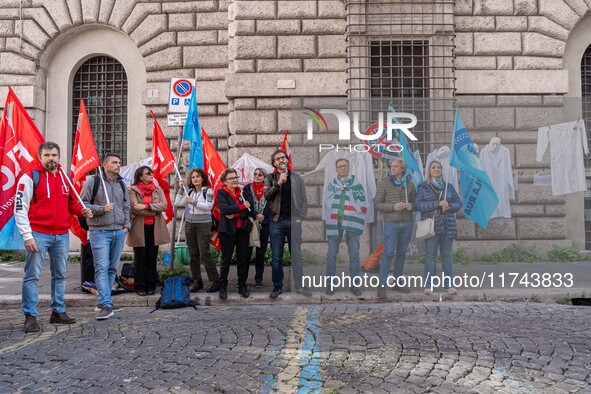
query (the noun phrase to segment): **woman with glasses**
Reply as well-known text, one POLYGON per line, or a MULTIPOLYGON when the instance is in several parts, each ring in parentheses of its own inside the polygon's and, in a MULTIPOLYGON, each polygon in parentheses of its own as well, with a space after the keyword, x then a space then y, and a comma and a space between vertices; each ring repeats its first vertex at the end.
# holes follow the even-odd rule
MULTIPOLYGON (((202 169, 196 168, 190 171, 188 175, 188 196, 184 191, 177 195, 175 202, 176 207, 185 207, 185 238, 190 258, 190 266, 192 277, 194 284, 190 292, 196 292, 204 288, 201 272, 201 264, 204 264, 211 285, 205 291, 211 293, 219 290, 219 275, 211 254, 210 243, 212 224, 213 191, 210 187, 209 181, 205 172, 202 169)), ((180 187, 185 187, 185 183, 182 179, 179 183, 180 187)))
POLYGON ((248 275, 250 257, 249 256, 249 234, 252 229, 253 224, 249 218, 256 218, 258 213, 254 210, 252 198, 248 194, 244 195, 239 185, 236 171, 231 168, 227 168, 220 177, 224 186, 217 192, 217 201, 220 211, 220 221, 218 227, 218 233, 221 246, 222 260, 221 265, 219 298, 223 300, 227 299, 227 289, 229 268, 233 253, 236 248, 238 282, 240 295, 245 298, 249 298, 249 290, 246 282, 248 275))
MULTIPOLYGON (((261 167, 254 170, 254 178, 252 183, 248 184, 244 187, 244 194, 250 196, 254 204, 254 209, 257 213, 256 220, 260 228, 260 247, 256 248, 255 261, 255 288, 263 288, 264 261, 269 239, 269 208, 266 200, 264 196, 264 181, 267 174, 261 167)), ((249 257, 252 257, 252 247, 249 251, 249 257)))
POLYGON ((127 244, 134 249, 135 289, 140 296, 153 295, 158 281, 157 260, 159 245, 165 244, 171 241, 163 213, 167 207, 167 202, 163 190, 153 182, 153 173, 149 166, 141 166, 135 171, 133 184, 128 190, 131 207, 131 228, 127 237, 127 244))

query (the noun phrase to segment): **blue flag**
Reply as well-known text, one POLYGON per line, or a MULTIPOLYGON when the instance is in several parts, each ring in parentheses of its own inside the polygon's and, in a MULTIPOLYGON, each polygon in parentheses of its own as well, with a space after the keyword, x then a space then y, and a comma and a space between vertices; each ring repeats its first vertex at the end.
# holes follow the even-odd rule
POLYGON ((201 130, 198 114, 198 108, 196 96, 196 88, 194 88, 191 96, 189 108, 185 125, 183 131, 183 139, 191 142, 190 147, 189 169, 198 168, 203 169, 204 165, 203 156, 203 152, 201 130))
POLYGON ((406 135, 404 132, 400 132, 399 135, 400 144, 402 148, 402 156, 405 161, 407 165, 407 169, 405 173, 405 177, 409 177, 416 189, 423 181, 423 177, 419 167, 409 147, 406 135))
POLYGON ((488 226, 488 222, 496 208, 498 203, 498 198, 496 193, 486 172, 485 172, 477 151, 473 144, 464 124, 459 115, 458 107, 456 109, 454 131, 451 146, 451 155, 450 166, 457 168, 460 172, 460 183, 462 200, 465 217, 481 226, 485 230, 488 226))

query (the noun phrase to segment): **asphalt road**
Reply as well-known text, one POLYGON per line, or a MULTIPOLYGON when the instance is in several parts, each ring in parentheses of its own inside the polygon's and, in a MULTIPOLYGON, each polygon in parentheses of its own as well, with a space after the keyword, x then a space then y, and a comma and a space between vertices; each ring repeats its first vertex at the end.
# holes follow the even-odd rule
POLYGON ((70 308, 69 313, 80 320, 72 326, 49 325, 49 308, 41 308, 41 333, 25 334, 22 330, 23 318, 19 310, 3 311, 0 323, 0 393, 35 391, 68 393, 147 392, 209 393, 282 392, 395 393, 416 392, 455 393, 591 392, 591 308, 527 303, 440 303, 427 302, 360 305, 266 306, 218 306, 156 311, 150 315, 148 308, 126 308, 107 321, 96 321, 92 309, 70 308))

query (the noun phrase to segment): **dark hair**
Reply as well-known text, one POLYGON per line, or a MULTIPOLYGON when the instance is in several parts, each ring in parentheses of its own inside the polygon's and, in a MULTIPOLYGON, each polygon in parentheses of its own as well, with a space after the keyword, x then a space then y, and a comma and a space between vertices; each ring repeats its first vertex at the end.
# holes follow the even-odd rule
POLYGON ((339 158, 341 159, 337 159, 335 163, 335 167, 339 165, 337 164, 342 161, 345 161, 350 167, 350 163, 349 160, 344 158, 339 158))
POLYGON ((210 185, 208 177, 204 170, 199 168, 194 168, 189 171, 187 178, 189 187, 195 189, 195 187, 192 183, 191 179, 194 173, 199 173, 199 174, 202 179, 202 186, 209 187, 210 187, 210 185))
POLYGON ((39 145, 38 150, 38 155, 41 156, 42 154, 42 150, 50 150, 57 149, 58 153, 59 156, 60 152, 60 148, 58 144, 53 142, 47 141, 39 145))
POLYGON ((106 163, 107 160, 111 157, 115 157, 119 159, 121 162, 121 156, 113 152, 109 152, 105 153, 102 159, 102 163, 106 163))
POLYGON ((271 161, 273 164, 275 160, 275 156, 280 153, 283 153, 287 159, 288 157, 289 159, 288 153, 281 149, 276 149, 271 156, 271 161))
POLYGON ((135 170, 134 176, 133 185, 137 185, 140 181, 140 178, 144 175, 144 171, 147 170, 148 170, 152 173, 153 173, 152 169, 148 166, 142 166, 135 170))
POLYGON ((228 174, 233 173, 237 175, 237 173, 235 169, 231 168, 226 168, 228 169, 224 170, 220 177, 221 181, 224 182, 225 182, 228 175, 228 174))

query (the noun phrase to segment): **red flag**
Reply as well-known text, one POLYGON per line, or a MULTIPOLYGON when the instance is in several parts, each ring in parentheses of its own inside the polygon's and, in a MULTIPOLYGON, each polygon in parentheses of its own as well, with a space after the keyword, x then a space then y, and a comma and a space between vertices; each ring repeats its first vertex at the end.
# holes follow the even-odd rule
POLYGON ((155 181, 163 190, 167 200, 167 208, 164 214, 167 223, 171 221, 174 215, 173 206, 170 197, 170 188, 167 179, 167 175, 174 169, 175 161, 174 157, 163 134, 162 130, 155 117, 155 116, 151 110, 150 111, 154 121, 154 125, 152 141, 152 168, 155 181))
POLYGON ((45 140, 12 89, 9 87, 0 125, 0 186, 0 249, 23 249, 22 239, 17 236, 13 215, 16 196, 16 186, 21 176, 32 169, 36 165, 40 165, 37 150, 39 145, 45 140))
POLYGON ((284 136, 283 141, 281 147, 282 150, 285 151, 288 157, 288 165, 287 167, 289 171, 292 171, 292 156, 289 148, 288 139, 288 130, 286 130, 284 136))
MULTIPOLYGON (((70 176, 75 189, 79 194, 86 179, 86 174, 100 165, 99 157, 95 145, 87 113, 83 99, 81 99, 79 114, 73 149, 70 176)), ((81 228, 76 216, 72 215, 70 222, 70 231, 80 239, 84 246, 88 241, 87 232, 81 228)))
MULTIPOLYGON (((204 170, 208 175, 211 186, 214 192, 214 206, 212 210, 213 215, 219 222, 220 216, 220 212, 216 198, 218 190, 223 187, 220 177, 223 172, 226 168, 226 166, 203 128, 201 128, 203 145, 204 170)), ((212 232, 211 240, 211 244, 215 246, 218 250, 222 250, 220 245, 217 232, 212 232)))

